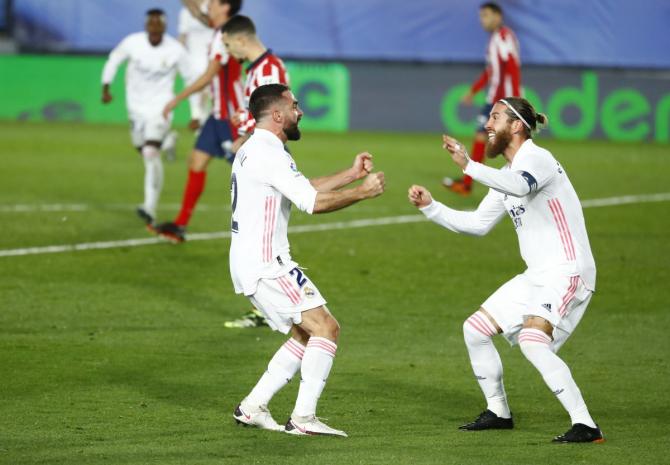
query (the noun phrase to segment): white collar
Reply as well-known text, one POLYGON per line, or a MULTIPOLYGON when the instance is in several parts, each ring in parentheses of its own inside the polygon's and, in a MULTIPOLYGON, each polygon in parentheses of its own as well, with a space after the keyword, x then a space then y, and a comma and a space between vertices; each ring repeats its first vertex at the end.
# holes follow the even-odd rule
POLYGON ((261 139, 273 145, 283 149, 284 148, 284 144, 279 137, 275 135, 275 134, 268 130, 259 128, 255 128, 253 136, 261 139))

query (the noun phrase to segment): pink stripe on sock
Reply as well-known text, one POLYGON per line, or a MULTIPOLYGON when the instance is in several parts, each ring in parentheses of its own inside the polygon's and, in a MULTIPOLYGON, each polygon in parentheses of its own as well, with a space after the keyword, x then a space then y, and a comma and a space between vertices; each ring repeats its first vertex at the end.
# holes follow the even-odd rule
POLYGON ((491 336, 492 336, 498 333, 495 327, 490 321, 486 315, 479 311, 477 311, 471 316, 476 319, 489 331, 491 336))
POLYGON ((287 349, 292 350, 301 360, 303 356, 305 348, 301 345, 293 340, 294 339, 289 339, 285 344, 286 347, 287 345, 287 349))

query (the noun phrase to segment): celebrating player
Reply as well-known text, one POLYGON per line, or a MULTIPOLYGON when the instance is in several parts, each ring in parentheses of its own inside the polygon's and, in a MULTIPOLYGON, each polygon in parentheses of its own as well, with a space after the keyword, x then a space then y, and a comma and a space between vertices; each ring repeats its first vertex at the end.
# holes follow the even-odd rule
POLYGON ((591 416, 567 365, 555 354, 580 322, 595 288, 596 267, 590 248, 580 201, 565 171, 550 152, 534 144, 532 136, 538 125, 546 124, 546 116, 537 113, 524 98, 507 98, 496 101, 485 127, 488 133, 487 156, 493 158, 501 153, 508 163, 500 170, 488 167, 469 158, 462 145, 455 139, 444 135, 444 147, 463 172, 490 189, 474 212, 455 211, 432 199, 431 194, 423 187, 414 185, 409 190, 409 200, 431 220, 455 232, 484 236, 506 213, 510 216, 518 237, 521 254, 528 268, 497 289, 463 325, 464 337, 475 376, 488 403, 487 409, 472 422, 460 427, 465 430, 512 429, 513 423, 503 384, 503 371, 500 358, 491 337, 501 333, 512 344, 518 344, 523 354, 541 374, 545 382, 570 415, 572 426, 566 433, 555 438, 554 442, 603 442, 603 435, 591 416))
POLYGON ((230 116, 242 106, 242 88, 240 83, 241 67, 240 63, 230 58, 224 47, 221 37, 220 27, 241 8, 241 0, 210 0, 208 14, 213 27, 217 29, 210 45, 209 64, 205 72, 169 102, 165 105, 164 115, 169 114, 181 101, 198 92, 211 83, 213 99, 213 109, 202 128, 189 159, 189 170, 180 211, 174 221, 158 224, 155 229, 158 234, 175 243, 184 242, 186 229, 199 198, 204 190, 208 165, 212 158, 223 158, 232 163, 234 155, 230 150, 233 141, 237 136, 235 128, 230 126, 230 116))
POLYGON ((164 118, 161 112, 166 103, 173 97, 173 89, 177 68, 184 79, 190 79, 192 73, 186 51, 178 41, 165 33, 166 27, 166 15, 161 9, 151 9, 146 14, 145 31, 132 34, 123 39, 111 52, 102 72, 102 101, 105 105, 113 100, 109 88, 121 63, 129 61, 126 73, 126 101, 128 114, 131 125, 131 139, 133 144, 142 155, 145 167, 144 190, 144 203, 137 208, 137 213, 151 231, 163 183, 163 167, 160 155, 161 145, 168 133, 172 116, 171 112, 164 118))
POLYGON ((232 169, 232 237, 230 249, 230 270, 236 293, 243 293, 265 316, 270 326, 275 330, 291 334, 291 338, 283 344, 270 361, 266 371, 253 389, 234 411, 234 417, 237 422, 277 431, 283 430, 272 417, 267 406, 274 395, 300 370, 302 378, 295 407, 285 427, 287 433, 297 435, 316 434, 346 436, 344 432, 329 427, 315 416, 317 402, 326 383, 337 348, 339 324, 326 307, 326 302, 315 285, 290 256, 287 232, 291 204, 310 214, 330 212, 382 194, 384 187, 384 173, 369 174, 373 167, 371 154, 363 153, 356 156, 352 167, 336 174, 309 180, 302 175, 284 145, 289 140, 299 140, 300 134, 298 126, 302 113, 294 96, 287 86, 279 84, 259 86, 251 95, 249 109, 256 122, 255 132, 237 153, 232 169), (341 189, 362 177, 365 181, 356 188, 341 189))
MULTIPOLYGON (((488 82, 489 87, 486 97, 486 101, 478 118, 478 125, 472 150, 472 160, 483 163, 487 133, 484 126, 488 119, 493 103, 506 96, 513 97, 521 97, 521 69, 519 43, 513 31, 503 23, 503 11, 497 3, 487 2, 480 6, 479 15, 482 28, 491 34, 487 47, 486 56, 487 66, 461 101, 471 106, 474 95, 484 88, 488 82)), ((466 196, 470 194, 472 189, 472 178, 466 175, 461 179, 443 178, 443 185, 454 192, 466 196)))

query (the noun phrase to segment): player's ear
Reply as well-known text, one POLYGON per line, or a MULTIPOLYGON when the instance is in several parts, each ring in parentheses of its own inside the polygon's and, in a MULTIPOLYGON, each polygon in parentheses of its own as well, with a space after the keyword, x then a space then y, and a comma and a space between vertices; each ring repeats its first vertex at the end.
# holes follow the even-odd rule
POLYGON ((272 110, 272 118, 274 122, 279 123, 282 121, 282 112, 280 111, 281 110, 276 108, 272 110))

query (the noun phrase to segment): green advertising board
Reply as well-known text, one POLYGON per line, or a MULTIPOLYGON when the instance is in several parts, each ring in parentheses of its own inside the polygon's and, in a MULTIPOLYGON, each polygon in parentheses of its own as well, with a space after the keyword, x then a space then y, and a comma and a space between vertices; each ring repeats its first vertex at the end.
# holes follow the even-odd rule
MULTIPOLYGON (((101 86, 100 79, 105 57, 77 56, 50 56, 18 55, 20 56, 0 56, 0 119, 32 121, 74 121, 104 123, 123 123, 127 122, 124 88, 124 69, 120 69, 110 89, 114 98, 108 106, 101 103, 101 86)), ((304 112, 302 127, 308 130, 347 131, 349 122, 349 75, 346 67, 339 64, 321 64, 287 63, 293 90, 300 102, 304 112)), ((189 118, 188 106, 185 102, 176 109, 175 124, 186 124, 189 118)), ((176 86, 180 90, 184 85, 178 78, 176 86)))

